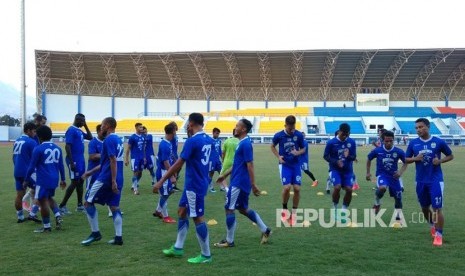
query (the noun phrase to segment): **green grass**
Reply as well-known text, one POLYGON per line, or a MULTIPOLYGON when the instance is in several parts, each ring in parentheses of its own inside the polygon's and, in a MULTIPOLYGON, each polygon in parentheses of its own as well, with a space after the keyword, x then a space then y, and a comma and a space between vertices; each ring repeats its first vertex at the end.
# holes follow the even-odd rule
MULTIPOLYGON (((465 176, 461 162, 465 156, 465 148, 453 148, 456 160, 443 165, 445 177, 445 245, 441 248, 432 248, 428 225, 409 223, 412 215, 419 212, 413 179, 414 169, 411 165, 404 176, 404 213, 409 224, 407 228, 400 229, 384 228, 324 228, 315 223, 307 228, 276 228, 276 208, 281 208, 280 185, 276 161, 269 149, 269 145, 255 145, 255 164, 257 185, 268 192, 268 196, 250 197, 250 207, 257 211, 274 232, 269 245, 259 245, 260 231, 247 219, 237 213, 238 223, 235 248, 219 249, 212 247, 213 263, 208 265, 192 265, 187 263, 187 257, 198 255, 199 249, 192 221, 185 247, 185 257, 178 259, 165 258, 160 251, 170 246, 176 238, 176 225, 167 225, 151 216, 159 196, 151 193, 150 181, 146 171, 143 176, 140 197, 129 193, 131 172, 126 167, 125 174, 126 181, 121 203, 124 214, 123 229, 124 245, 120 247, 110 246, 105 243, 114 236, 113 224, 105 208, 99 207, 99 218, 103 240, 88 247, 82 247, 79 243, 91 233, 86 217, 80 213, 64 217, 64 230, 45 234, 36 234, 32 232, 38 225, 28 222, 17 225, 13 202, 15 195, 11 159, 11 144, 0 146, 0 181, 2 188, 0 194, 0 275, 23 274, 90 274, 96 272, 100 275, 181 274, 218 274, 229 275, 234 273, 247 275, 336 274, 342 275, 403 274, 434 274, 453 275, 462 274, 465 269, 465 243, 463 211, 463 177, 465 176)), ((320 181, 318 188, 311 188, 309 178, 305 175, 300 207, 305 208, 331 208, 330 196, 316 196, 317 191, 324 191, 328 165, 322 158, 323 146, 311 146, 311 170, 320 181)), ((223 203, 225 194, 219 192, 206 196, 206 219, 216 219, 219 225, 209 226, 210 244, 224 238, 225 232, 223 203)), ((353 199, 351 208, 357 208, 361 214, 363 208, 370 208, 373 203, 373 184, 364 181, 366 156, 370 147, 361 147, 358 152, 360 162, 355 167, 361 188, 353 199)), ((176 193, 170 198, 169 206, 170 213, 174 218, 180 194, 176 193)), ((383 200, 383 207, 389 208, 384 221, 389 221, 394 200, 386 196, 383 200)), ((64 191, 58 189, 55 197, 58 202, 63 198, 64 191)), ((68 205, 74 209, 76 205, 76 197, 74 193, 68 205)))

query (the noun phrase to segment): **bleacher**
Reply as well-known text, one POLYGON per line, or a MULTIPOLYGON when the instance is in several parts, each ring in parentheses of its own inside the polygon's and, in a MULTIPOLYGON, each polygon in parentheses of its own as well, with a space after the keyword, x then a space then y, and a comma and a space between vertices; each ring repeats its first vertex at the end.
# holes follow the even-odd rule
MULTIPOLYGON (((164 127, 172 121, 176 121, 178 128, 182 128, 184 122, 181 118, 175 118, 149 119, 145 118, 133 119, 125 119, 117 121, 117 131, 120 132, 130 133, 134 132, 135 128, 135 124, 138 122, 142 123, 147 129, 149 133, 164 133, 164 127)), ((64 133, 72 123, 55 122, 51 122, 50 126, 53 132, 64 133)), ((98 122, 92 121, 87 123, 89 129, 94 133, 97 125, 102 122, 98 122)))
POLYGON ((436 112, 430 107, 419 107, 415 108, 411 107, 390 107, 389 111, 379 111, 381 112, 373 111, 366 112, 364 111, 358 111, 353 107, 315 107, 314 110, 314 115, 317 116, 340 117, 351 117, 374 116, 380 116, 411 117, 429 117, 436 112))
POLYGON ((216 119, 215 117, 211 117, 213 118, 208 119, 205 124, 204 127, 204 131, 207 133, 212 133, 213 128, 218 128, 223 133, 231 133, 234 128, 235 128, 237 121, 235 118, 231 117, 227 117, 219 119, 216 119))
MULTIPOLYGON (((282 118, 265 118, 261 120, 259 129, 259 133, 262 134, 273 134, 279 131, 284 129, 285 122, 285 118, 284 117, 282 118)), ((301 123, 298 119, 295 126, 295 129, 299 131, 301 130, 301 123)))
POLYGON ((326 133, 330 134, 334 134, 339 128, 340 124, 344 123, 348 123, 350 125, 351 129, 351 134, 364 134, 365 130, 363 124, 359 121, 325 121, 325 125, 326 133))
MULTIPOLYGON (((415 120, 407 121, 402 121, 396 120, 401 130, 401 133, 404 134, 416 134, 415 125, 415 120)), ((430 121, 430 134, 436 135, 440 135, 442 133, 441 132, 434 122, 430 121)))
POLYGON ((456 115, 461 117, 465 117, 465 108, 460 108, 442 107, 437 107, 437 109, 440 113, 445 114, 456 114, 456 115))
POLYGON ((286 117, 287 115, 302 116, 308 116, 309 114, 313 114, 313 108, 309 107, 295 107, 291 108, 250 108, 235 110, 227 110, 216 112, 210 112, 209 115, 217 115, 221 117, 245 117, 249 116, 280 117, 286 117))

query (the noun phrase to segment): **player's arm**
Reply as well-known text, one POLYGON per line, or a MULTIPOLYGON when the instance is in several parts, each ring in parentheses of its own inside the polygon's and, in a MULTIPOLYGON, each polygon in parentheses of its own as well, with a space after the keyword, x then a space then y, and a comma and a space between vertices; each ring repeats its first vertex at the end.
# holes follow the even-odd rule
POLYGON ((88 153, 89 157, 88 159, 92 161, 99 161, 101 157, 101 155, 98 151, 97 148, 94 143, 91 142, 89 145, 88 149, 88 153))
POLYGON ((32 173, 34 172, 39 160, 38 155, 39 155, 39 151, 38 150, 34 150, 32 155, 32 159, 31 160, 25 176, 23 184, 23 188, 26 189, 29 182, 30 182, 32 173))
POLYGON ((235 165, 232 166, 221 175, 217 178, 216 183, 222 183, 226 178, 228 176, 232 173, 233 167, 235 165))
POLYGON ((272 152, 276 157, 278 159, 279 163, 285 163, 284 158, 283 160, 283 156, 280 156, 276 148, 277 143, 276 145, 274 142, 273 142, 270 147, 272 152))
POLYGON ((371 165, 372 159, 370 159, 370 155, 367 159, 366 168, 366 179, 367 181, 371 181, 371 165))
POLYGON ((331 148, 331 144, 327 144, 325 148, 323 158, 329 163, 334 165, 338 165, 337 164, 339 160, 338 158, 333 158, 332 159, 330 150, 331 148))
POLYGON ((445 163, 450 161, 454 159, 454 155, 452 154, 446 156, 445 157, 440 159, 436 157, 433 160, 433 164, 436 165, 440 165, 441 163, 445 163))
POLYGON ((60 186, 62 189, 66 188, 65 175, 63 159, 63 156, 61 151, 60 149, 59 165, 58 163, 59 169, 59 171, 61 179, 60 186))
POLYGON ((117 194, 119 191, 117 185, 116 179, 117 175, 117 159, 115 155, 109 157, 111 174, 112 191, 117 194))
POLYGON ((100 164, 98 165, 92 169, 88 171, 87 171, 83 174, 81 178, 84 179, 85 179, 94 174, 98 171, 100 170, 101 166, 100 164))
POLYGON ((400 170, 401 171, 396 172, 394 175, 395 178, 400 178, 406 170, 408 166, 407 162, 403 162, 403 164, 400 170))
POLYGON ((253 161, 249 161, 251 162, 247 162, 247 168, 251 183, 252 189, 253 192, 255 196, 259 196, 260 195, 260 191, 258 187, 257 187, 255 183, 254 168, 253 161))
POLYGON ((128 166, 129 162, 129 153, 131 150, 131 144, 128 142, 127 150, 125 152, 125 166, 128 166))
POLYGON ((86 121, 84 119, 83 125, 86 131, 86 134, 84 135, 84 139, 88 140, 92 140, 93 138, 91 131, 90 131, 88 126, 87 125, 86 121))
POLYGON ((185 160, 181 158, 178 158, 177 160, 168 170, 156 184, 155 186, 154 184, 153 191, 155 193, 157 193, 160 188, 167 179, 174 175, 181 169, 184 164, 185 160))
POLYGON ((346 160, 351 161, 356 161, 357 156, 356 155, 356 143, 354 142, 352 143, 351 144, 351 148, 349 148, 348 155, 346 156, 346 160))

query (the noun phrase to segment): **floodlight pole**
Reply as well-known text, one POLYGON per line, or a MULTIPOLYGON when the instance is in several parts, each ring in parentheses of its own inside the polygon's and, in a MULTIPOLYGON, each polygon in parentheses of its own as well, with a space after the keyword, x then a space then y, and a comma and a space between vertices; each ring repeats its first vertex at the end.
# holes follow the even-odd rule
POLYGON ((21 0, 21 90, 20 107, 21 125, 24 125, 26 122, 26 93, 25 72, 25 0, 21 0))

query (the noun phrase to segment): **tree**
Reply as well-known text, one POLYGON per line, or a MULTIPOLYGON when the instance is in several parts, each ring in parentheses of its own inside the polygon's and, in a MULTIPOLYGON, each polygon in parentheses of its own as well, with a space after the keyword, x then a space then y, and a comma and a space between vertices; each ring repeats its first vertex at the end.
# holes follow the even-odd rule
POLYGON ((20 120, 11 116, 7 114, 0 117, 0 125, 15 126, 20 126, 20 120))

